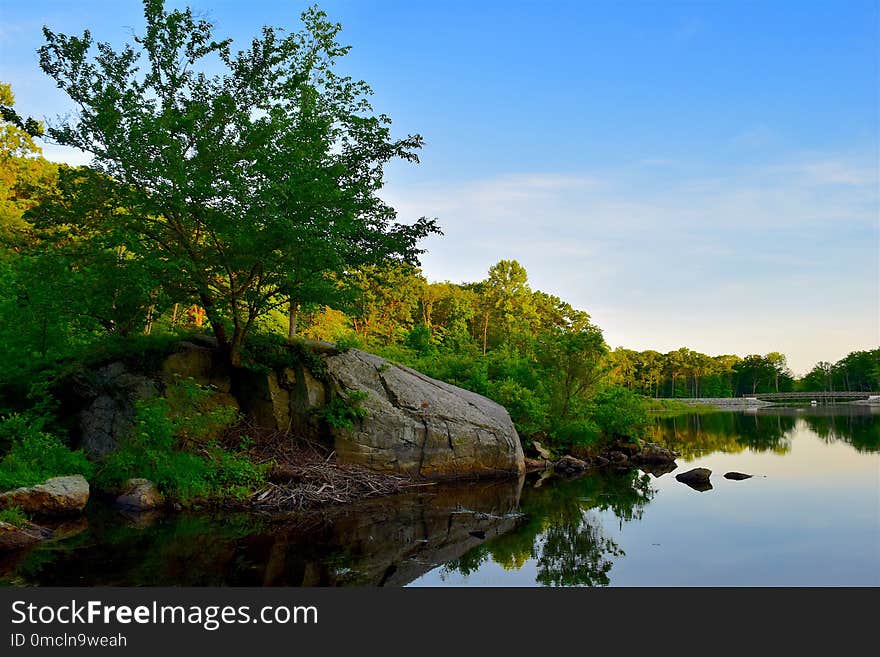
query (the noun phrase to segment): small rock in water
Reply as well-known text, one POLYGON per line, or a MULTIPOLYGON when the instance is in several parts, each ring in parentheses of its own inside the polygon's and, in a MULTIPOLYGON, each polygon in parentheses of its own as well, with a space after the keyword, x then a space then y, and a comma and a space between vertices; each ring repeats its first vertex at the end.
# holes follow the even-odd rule
POLYGON ((585 471, 590 465, 585 462, 569 455, 567 455, 558 460, 554 466, 554 469, 558 472, 569 474, 585 471))
POLYGON ((141 478, 130 479, 126 482, 123 493, 116 499, 116 505, 125 509, 141 511, 155 509, 164 505, 165 501, 156 484, 149 480, 141 478))
POLYGON ((723 475, 725 479, 734 480, 742 480, 747 479, 752 477, 753 475, 737 472, 728 472, 723 475))
POLYGON ((709 480, 711 474, 711 470, 704 468, 694 468, 692 470, 676 475, 676 479, 696 490, 702 492, 713 488, 709 480))

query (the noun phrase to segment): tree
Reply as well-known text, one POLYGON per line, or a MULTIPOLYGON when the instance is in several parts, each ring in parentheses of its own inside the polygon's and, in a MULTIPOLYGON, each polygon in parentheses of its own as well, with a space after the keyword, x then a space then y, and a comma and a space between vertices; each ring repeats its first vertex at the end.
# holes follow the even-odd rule
POLYGON ((529 287, 526 270, 516 260, 502 260, 490 267, 487 279, 479 285, 483 320, 482 334, 483 354, 486 355, 490 320, 494 320, 499 326, 501 336, 505 340, 509 340, 512 334, 520 327, 527 326, 535 316, 534 308, 531 303, 532 293, 529 287))
POLYGON ((772 373, 774 388, 774 392, 780 392, 780 379, 786 382, 790 382, 792 378, 785 355, 779 352, 770 352, 765 357, 766 362, 772 373))
POLYGON ((604 358, 608 352, 601 330, 593 325, 572 330, 556 329, 542 334, 537 341, 537 359, 547 377, 547 384, 550 390, 551 413, 556 420, 563 422, 569 420, 578 400, 585 400, 590 398, 598 382, 606 372, 604 358))
POLYGON ((397 158, 415 162, 422 139, 418 135, 392 140, 388 116, 372 114, 367 85, 335 73, 336 61, 350 50, 335 41, 341 28, 315 7, 301 14, 305 29, 282 37, 281 31, 267 26, 248 48, 233 54, 230 40, 214 40, 212 23, 194 18, 190 9, 166 11, 163 0, 144 0, 145 32, 117 51, 108 43, 94 43, 88 30, 80 37, 57 34, 44 27, 46 43, 39 51, 41 67, 78 106, 79 114, 49 129, 54 140, 92 153, 94 166, 117 183, 125 212, 107 218, 114 230, 130 235, 146 257, 162 257, 164 277, 173 283, 184 282, 203 306, 217 338, 233 365, 239 365, 243 343, 257 320, 279 305, 313 299, 316 282, 364 264, 392 259, 416 261, 418 240, 438 230, 435 221, 422 218, 409 225, 397 223, 395 211, 378 197, 385 163, 397 158), (223 68, 220 74, 207 73, 209 65, 223 68))
POLYGON ((23 217, 24 213, 38 202, 39 195, 54 185, 57 173, 57 166, 41 157, 41 149, 33 140, 43 134, 43 125, 32 118, 23 119, 14 111, 14 97, 10 84, 0 83, 0 239, 7 248, 15 249, 28 226, 23 217))

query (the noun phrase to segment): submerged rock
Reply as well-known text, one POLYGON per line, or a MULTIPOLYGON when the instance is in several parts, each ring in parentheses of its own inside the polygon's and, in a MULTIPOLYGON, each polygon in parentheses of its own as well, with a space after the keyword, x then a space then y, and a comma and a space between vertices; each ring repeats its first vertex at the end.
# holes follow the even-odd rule
POLYGON ((25 513, 31 515, 63 515, 79 513, 85 506, 89 498, 89 484, 81 474, 61 477, 50 478, 45 483, 29 487, 23 487, 0 494, 0 508, 18 507, 25 513))
POLYGON ((0 521, 0 551, 9 551, 21 549, 32 545, 48 538, 52 535, 51 531, 31 523, 27 523, 23 525, 15 525, 6 522, 0 521))
POLYGON ((642 471, 651 475, 655 478, 658 478, 675 470, 678 466, 673 462, 649 462, 645 463, 639 463, 639 467, 642 471))
POLYGON ((728 472, 723 475, 725 479, 734 480, 742 480, 754 477, 753 475, 732 471, 733 472, 728 472))
POLYGON ((160 507, 165 504, 165 500, 155 483, 147 479, 140 478, 128 479, 123 489, 123 493, 116 499, 116 505, 124 509, 136 511, 152 510, 160 507))
POLYGON ((711 470, 704 468, 695 468, 686 472, 676 475, 676 480, 687 485, 696 490, 701 491, 711 490, 712 488, 710 481, 711 470))

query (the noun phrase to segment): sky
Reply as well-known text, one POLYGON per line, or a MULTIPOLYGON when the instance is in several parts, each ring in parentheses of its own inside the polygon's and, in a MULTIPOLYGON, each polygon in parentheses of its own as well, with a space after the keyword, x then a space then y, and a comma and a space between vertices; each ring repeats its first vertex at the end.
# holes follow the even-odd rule
MULTIPOLYGON (((340 39, 354 48, 340 63, 340 71, 371 83, 375 110, 391 116, 396 135, 419 133, 426 139, 419 164, 389 165, 383 196, 397 208, 401 220, 436 216, 445 234, 426 241, 422 266, 429 280, 479 281, 498 259, 516 259, 528 270, 531 287, 556 295, 591 314, 610 346, 667 351, 683 346, 711 354, 784 352, 794 373, 803 374, 819 360, 836 361, 851 351, 880 345, 880 221, 878 217, 878 1, 700 2, 525 1, 327 0, 319 5, 344 28, 340 39)), ((36 64, 42 24, 69 35, 89 28, 96 39, 120 45, 143 28, 141 4, 133 0, 1 0, 0 5, 0 80, 12 82, 19 113, 51 119, 75 109, 36 64)), ((299 29, 299 13, 311 3, 290 0, 191 0, 190 7, 214 21, 218 34, 244 46, 264 24, 299 29)), ((87 155, 46 144, 47 158, 80 164, 87 155)))

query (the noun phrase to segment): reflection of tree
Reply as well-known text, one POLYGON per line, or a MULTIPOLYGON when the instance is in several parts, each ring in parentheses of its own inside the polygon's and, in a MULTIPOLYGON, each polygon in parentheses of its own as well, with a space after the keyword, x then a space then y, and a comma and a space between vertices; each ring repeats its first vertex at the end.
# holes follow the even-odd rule
POLYGON ((790 434, 794 427, 794 417, 783 415, 756 413, 720 413, 696 414, 667 418, 658 418, 652 429, 651 439, 677 450, 686 459, 713 452, 738 453, 747 448, 757 451, 772 451, 783 454, 790 450, 790 434))
POLYGON ((624 553, 612 539, 604 536, 600 520, 589 511, 612 511, 621 522, 640 519, 644 508, 655 493, 648 476, 632 470, 627 472, 595 474, 576 479, 548 482, 539 488, 524 488, 521 500, 522 522, 516 529, 486 542, 445 567, 446 571, 470 575, 490 558, 507 569, 519 569, 528 559, 535 559, 538 569, 537 582, 546 585, 576 585, 603 586, 609 583, 608 574, 616 557, 624 553))
POLYGON ((537 582, 547 586, 572 586, 576 585, 605 586, 609 584, 608 574, 613 564, 613 557, 623 556, 624 552, 613 540, 604 536, 599 522, 584 512, 578 520, 562 523, 553 523, 546 530, 541 540, 537 560, 538 569, 537 582))
POLYGON ((861 452, 873 452, 880 451, 880 422, 877 417, 863 412, 851 412, 844 415, 805 415, 803 419, 813 432, 826 442, 831 443, 838 441, 848 443, 861 452))
POLYGON ((77 536, 33 549, 16 568, 16 582, 21 585, 46 584, 57 586, 108 585, 163 585, 186 586, 224 585, 229 583, 228 563, 236 554, 236 542, 261 530, 264 524, 263 519, 252 514, 232 513, 221 516, 185 514, 155 518, 155 522, 141 526, 120 521, 116 512, 110 508, 96 507, 88 511, 89 529, 77 536))

